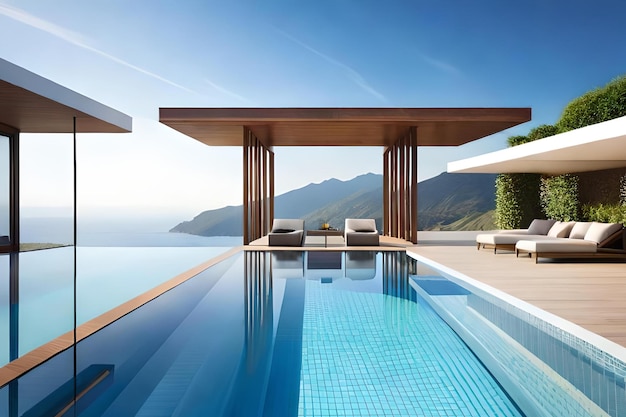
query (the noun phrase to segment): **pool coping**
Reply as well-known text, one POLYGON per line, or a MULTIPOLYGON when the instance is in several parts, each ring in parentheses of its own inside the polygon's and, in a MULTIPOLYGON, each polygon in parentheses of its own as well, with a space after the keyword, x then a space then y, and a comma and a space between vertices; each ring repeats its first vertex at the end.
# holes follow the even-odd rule
POLYGON ((538 307, 532 304, 498 289, 431 259, 424 255, 411 251, 407 247, 406 255, 431 267, 444 274, 454 282, 469 285, 473 291, 495 297, 563 331, 568 333, 619 360, 626 363, 626 347, 621 345, 566 319, 538 307))

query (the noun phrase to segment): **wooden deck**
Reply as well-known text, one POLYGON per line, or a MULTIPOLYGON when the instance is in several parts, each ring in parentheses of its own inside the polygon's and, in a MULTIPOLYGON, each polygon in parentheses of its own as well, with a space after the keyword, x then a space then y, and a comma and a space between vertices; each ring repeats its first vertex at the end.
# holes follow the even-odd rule
POLYGON ((421 255, 485 284, 571 322, 626 348, 626 262, 603 260, 542 260, 536 265, 534 259, 524 258, 516 258, 514 252, 505 252, 494 254, 492 250, 477 250, 473 242, 440 242, 432 244, 419 245, 407 248, 407 252, 411 252, 421 255))
POLYGON ((412 243, 402 239, 385 236, 380 236, 379 241, 379 246, 346 246, 343 236, 328 236, 326 242, 323 236, 306 236, 305 241, 303 246, 269 246, 267 235, 262 237, 250 243, 250 245, 244 246, 244 250, 249 251, 320 251, 329 250, 342 251, 346 250, 353 251, 404 251, 407 246, 412 246, 412 243))

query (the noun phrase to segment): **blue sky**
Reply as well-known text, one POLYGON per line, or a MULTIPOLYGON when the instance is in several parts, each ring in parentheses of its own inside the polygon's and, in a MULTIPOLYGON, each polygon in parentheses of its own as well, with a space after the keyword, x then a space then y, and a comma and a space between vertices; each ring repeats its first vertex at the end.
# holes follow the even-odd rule
MULTIPOLYGON (((420 151, 420 180, 445 172, 447 162, 502 148, 507 137, 544 123, 555 123, 567 101, 626 73, 626 31, 623 25, 626 1, 558 1, 549 0, 505 1, 388 1, 352 0, 303 2, 289 1, 186 1, 108 0, 82 1, 0 0, 0 24, 3 29, 0 57, 134 117, 133 134, 79 136, 79 208, 85 213, 123 214, 130 211, 188 218, 205 209, 241 204, 241 149, 207 147, 158 123, 158 107, 532 107, 532 122, 458 148, 425 148, 420 151)), ((347 179, 366 172, 382 172, 382 148, 276 148, 276 191, 282 192, 331 177, 347 179)), ((63 135, 23 135, 23 206, 66 206, 71 204, 70 138, 63 135)))

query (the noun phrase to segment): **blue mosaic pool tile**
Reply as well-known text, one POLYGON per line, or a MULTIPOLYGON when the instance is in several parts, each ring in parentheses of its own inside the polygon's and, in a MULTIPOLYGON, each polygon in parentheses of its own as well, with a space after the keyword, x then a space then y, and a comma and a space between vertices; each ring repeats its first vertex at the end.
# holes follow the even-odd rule
MULTIPOLYGON (((626 416, 626 391, 624 387, 626 372, 624 363, 589 343, 516 307, 503 302, 494 297, 471 295, 468 299, 468 305, 507 334, 544 363, 603 410, 610 416, 622 417, 626 416)), ((543 402, 549 402, 550 398, 545 398, 543 402)))
POLYGON ((302 344, 302 365, 298 414, 306 417, 317 416, 520 416, 519 411, 468 348, 423 301, 419 303, 381 294, 341 291, 317 281, 307 281, 302 344))

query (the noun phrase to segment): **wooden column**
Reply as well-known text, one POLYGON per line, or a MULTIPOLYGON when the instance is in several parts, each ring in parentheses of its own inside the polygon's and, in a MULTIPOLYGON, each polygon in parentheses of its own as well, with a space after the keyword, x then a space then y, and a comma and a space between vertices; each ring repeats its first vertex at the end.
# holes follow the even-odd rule
POLYGON ((400 137, 394 144, 385 150, 383 157, 383 235, 404 239, 417 244, 417 127, 411 127, 405 136, 400 137))
POLYGON ((390 163, 390 153, 388 148, 384 151, 383 158, 383 217, 382 221, 383 225, 383 235, 388 236, 390 235, 390 226, 389 222, 390 214, 390 201, 389 197, 390 193, 390 175, 389 171, 390 163))
POLYGON ((244 246, 267 234, 270 230, 273 219, 274 177, 274 153, 260 141, 248 128, 244 128, 243 133, 243 238, 244 246))

